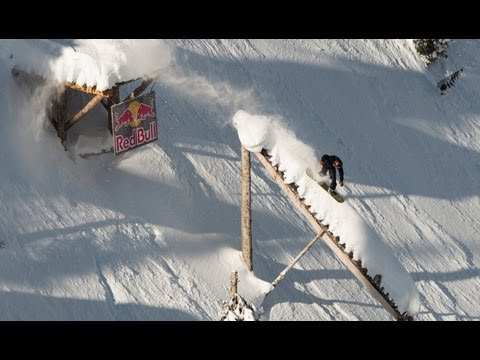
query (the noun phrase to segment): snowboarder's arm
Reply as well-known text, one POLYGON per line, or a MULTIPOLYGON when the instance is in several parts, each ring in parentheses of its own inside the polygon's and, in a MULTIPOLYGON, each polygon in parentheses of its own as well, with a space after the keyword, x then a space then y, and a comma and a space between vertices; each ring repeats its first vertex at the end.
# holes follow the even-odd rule
POLYGON ((343 187, 344 175, 343 167, 342 167, 338 169, 340 178, 340 183, 343 183, 341 184, 343 187))

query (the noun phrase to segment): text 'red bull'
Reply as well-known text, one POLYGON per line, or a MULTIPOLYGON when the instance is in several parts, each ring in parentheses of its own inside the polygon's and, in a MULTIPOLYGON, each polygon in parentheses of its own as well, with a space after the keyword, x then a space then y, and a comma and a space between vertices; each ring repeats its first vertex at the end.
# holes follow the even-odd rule
POLYGON ((128 137, 125 137, 121 135, 115 135, 115 153, 117 153, 128 150, 134 148, 151 141, 157 138, 156 127, 156 121, 152 121, 149 125, 149 129, 144 129, 141 127, 139 127, 132 129, 132 135, 128 137))

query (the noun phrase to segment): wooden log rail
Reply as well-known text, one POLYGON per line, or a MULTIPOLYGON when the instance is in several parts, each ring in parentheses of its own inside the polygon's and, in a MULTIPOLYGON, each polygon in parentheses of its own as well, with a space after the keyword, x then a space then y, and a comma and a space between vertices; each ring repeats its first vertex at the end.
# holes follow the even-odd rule
POLYGON ((285 184, 283 177, 283 172, 279 171, 278 166, 274 166, 270 163, 268 154, 264 148, 261 153, 255 153, 260 162, 280 187, 286 194, 291 201, 310 223, 316 233, 321 235, 322 238, 339 259, 356 278, 360 283, 364 285, 373 297, 382 304, 387 311, 397 320, 413 320, 413 317, 406 313, 401 314, 393 300, 389 298, 389 294, 384 292, 382 288, 368 274, 366 268, 362 267, 361 261, 357 261, 353 259, 353 252, 347 253, 344 244, 340 244, 340 239, 328 230, 328 225, 323 224, 310 212, 309 208, 302 200, 297 191, 297 186, 293 184, 285 184))

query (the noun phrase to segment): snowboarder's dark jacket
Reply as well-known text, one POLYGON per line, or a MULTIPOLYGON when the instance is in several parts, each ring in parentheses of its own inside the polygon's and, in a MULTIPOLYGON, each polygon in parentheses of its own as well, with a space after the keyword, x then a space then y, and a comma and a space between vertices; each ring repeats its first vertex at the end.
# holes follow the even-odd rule
MULTIPOLYGON (((323 155, 321 159, 324 163, 324 168, 328 169, 333 182, 336 183, 336 173, 334 165, 333 165, 336 160, 339 160, 342 164, 342 160, 338 157, 334 155, 323 155)), ((344 174, 343 167, 339 167, 338 170, 340 178, 340 182, 343 182, 344 178, 344 174)))

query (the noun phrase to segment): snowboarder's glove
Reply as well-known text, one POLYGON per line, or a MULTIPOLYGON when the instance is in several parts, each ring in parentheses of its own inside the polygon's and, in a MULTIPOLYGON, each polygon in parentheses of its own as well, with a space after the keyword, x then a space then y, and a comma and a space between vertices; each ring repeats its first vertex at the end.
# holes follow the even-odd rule
POLYGON ((343 181, 341 181, 340 180, 339 185, 343 187, 344 185, 343 181))

